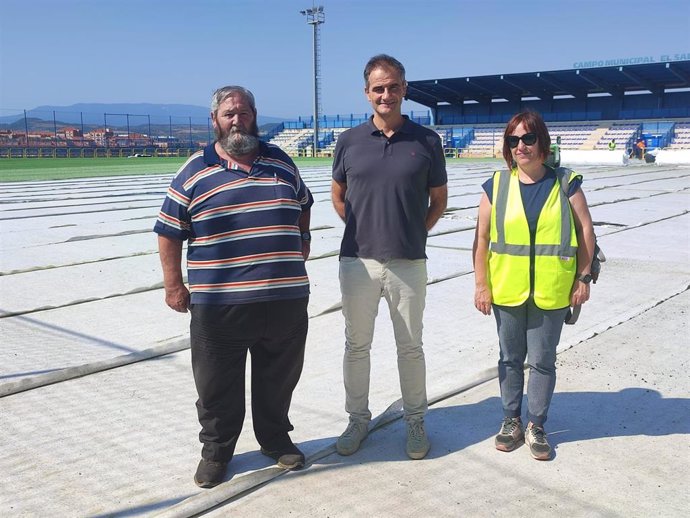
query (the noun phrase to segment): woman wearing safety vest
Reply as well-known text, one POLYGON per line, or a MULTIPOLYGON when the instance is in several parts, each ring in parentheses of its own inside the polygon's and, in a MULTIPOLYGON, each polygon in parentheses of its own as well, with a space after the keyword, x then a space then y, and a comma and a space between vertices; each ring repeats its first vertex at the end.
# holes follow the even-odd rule
POLYGON ((539 113, 527 111, 516 115, 509 121, 504 134, 502 154, 510 170, 496 172, 483 185, 473 252, 475 275, 475 307, 484 314, 489 316, 493 307, 498 333, 500 349, 498 367, 500 389, 504 418, 494 444, 499 451, 512 451, 524 441, 529 445, 531 455, 538 460, 549 460, 553 451, 547 441, 544 425, 555 386, 556 351, 565 317, 571 305, 581 305, 590 298, 590 270, 595 242, 591 216, 581 187, 582 177, 566 168, 554 169, 544 164, 550 151, 550 138, 545 124, 539 113), (524 387, 524 364, 526 357, 529 365, 527 426, 523 431, 521 407, 524 387))

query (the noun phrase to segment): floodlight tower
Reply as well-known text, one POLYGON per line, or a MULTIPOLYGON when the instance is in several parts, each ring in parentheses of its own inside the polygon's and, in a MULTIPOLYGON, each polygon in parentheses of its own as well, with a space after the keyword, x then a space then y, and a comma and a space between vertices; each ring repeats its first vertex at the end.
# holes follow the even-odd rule
POLYGON ((313 68, 314 90, 314 116, 313 139, 313 156, 316 156, 318 148, 318 119, 321 107, 321 88, 320 81, 321 77, 320 54, 320 36, 319 25, 325 22, 325 14, 323 6, 314 6, 299 12, 307 17, 307 23, 313 26, 313 68))

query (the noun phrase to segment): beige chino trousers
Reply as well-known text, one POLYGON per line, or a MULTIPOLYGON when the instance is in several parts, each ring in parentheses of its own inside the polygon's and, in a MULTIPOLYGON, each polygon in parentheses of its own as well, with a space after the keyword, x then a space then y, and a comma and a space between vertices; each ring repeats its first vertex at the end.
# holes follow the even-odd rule
POLYGON ((339 271, 346 339, 343 367, 344 383, 346 394, 346 409, 352 421, 367 422, 372 418, 369 407, 370 367, 370 352, 373 338, 375 321, 378 311, 381 295, 386 300, 393 326, 397 350, 398 369, 405 420, 422 419, 427 410, 426 377, 425 360, 422 343, 423 314, 425 305, 427 274, 426 259, 412 260, 398 259, 382 262, 372 259, 341 257, 339 271))

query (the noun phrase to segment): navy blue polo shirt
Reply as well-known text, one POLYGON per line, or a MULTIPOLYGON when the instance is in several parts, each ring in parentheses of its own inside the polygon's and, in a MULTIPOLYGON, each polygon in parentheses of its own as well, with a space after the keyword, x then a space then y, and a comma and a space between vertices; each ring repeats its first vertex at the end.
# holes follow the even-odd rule
POLYGON ((337 182, 346 184, 345 203, 345 228, 339 256, 370 258, 382 261, 393 259, 421 259, 426 257, 425 250, 427 235, 425 223, 429 205, 429 189, 447 184, 445 161, 441 140, 437 133, 411 121, 406 116, 403 126, 389 138, 373 124, 373 117, 369 121, 342 133, 339 137, 336 145, 332 177, 337 182))

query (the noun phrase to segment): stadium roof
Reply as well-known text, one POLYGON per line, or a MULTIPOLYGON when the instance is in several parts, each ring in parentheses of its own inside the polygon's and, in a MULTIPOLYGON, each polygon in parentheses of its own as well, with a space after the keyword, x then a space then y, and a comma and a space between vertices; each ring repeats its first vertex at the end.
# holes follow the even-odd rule
POLYGON ((465 100, 472 100, 486 105, 496 99, 505 99, 510 101, 533 97, 549 100, 555 96, 571 96, 582 98, 590 94, 610 94, 614 96, 622 96, 626 92, 641 91, 662 92, 667 89, 690 88, 690 60, 633 65, 508 74, 409 81, 406 99, 434 108, 439 104, 461 105, 465 100))

